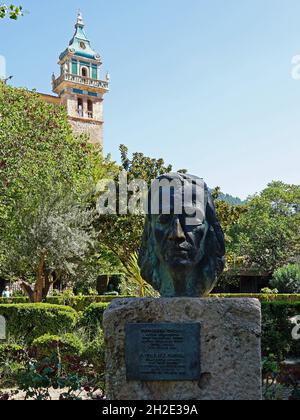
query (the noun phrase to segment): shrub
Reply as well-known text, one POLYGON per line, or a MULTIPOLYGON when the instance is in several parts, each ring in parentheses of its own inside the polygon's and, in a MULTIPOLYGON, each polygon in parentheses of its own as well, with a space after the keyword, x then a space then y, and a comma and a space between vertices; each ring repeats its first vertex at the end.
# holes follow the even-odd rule
POLYGON ((261 293, 264 294, 271 295, 275 294, 275 295, 279 293, 280 292, 276 289, 271 289, 267 287, 262 289, 261 288, 261 293))
MULTIPOLYGON (((26 370, 19 375, 18 382, 18 390, 25 392, 25 400, 51 400, 51 390, 55 389, 60 400, 80 400, 87 399, 91 400, 100 399, 104 399, 103 392, 94 378, 81 373, 82 366, 74 366, 73 372, 69 374, 62 371, 60 361, 55 357, 45 359, 41 361, 31 360, 29 359, 26 365, 26 370)), ((2 399, 10 399, 10 394, 4 394, 2 399)))
POLYGON ((17 378, 20 372, 25 369, 26 352, 24 348, 17 344, 5 343, 0 345, 0 388, 6 388, 14 386, 17 378))
POLYGON ((0 297, 0 304, 14 304, 29 303, 29 299, 28 298, 24 296, 25 297, 20 297, 4 298, 0 297))
POLYGON ((291 294, 296 293, 300 293, 300 265, 296 264, 289 264, 275 271, 273 278, 271 281, 271 286, 279 291, 279 293, 289 293, 291 294))
POLYGON ((299 357, 300 351, 300 341, 293 340, 292 335, 292 330, 294 326, 290 320, 293 317, 300 314, 300 302, 262 302, 262 351, 265 358, 271 354, 276 355, 277 361, 283 361, 289 354, 294 355, 299 357))
POLYGON ((15 305, 0 305, 0 315, 4 316, 7 322, 7 333, 14 337, 22 337, 27 344, 31 344, 34 339, 46 334, 51 334, 55 335, 70 331, 75 327, 78 316, 75 310, 71 308, 56 305, 42 304, 17 304, 15 305))
POLYGON ((103 315, 105 310, 109 307, 110 303, 95 303, 93 304, 92 304, 84 311, 82 316, 80 320, 80 326, 86 328, 89 333, 94 337, 96 336, 103 322, 103 315))
POLYGON ((16 344, 4 343, 0 345, 0 366, 1 364, 5 358, 9 356, 11 360, 19 361, 23 358, 24 354, 24 348, 20 345, 16 344))
POLYGON ((95 333, 95 337, 92 341, 88 341, 84 348, 82 355, 82 359, 86 361, 88 364, 93 366, 93 371, 98 375, 104 375, 105 369, 105 349, 104 336, 103 332, 100 328, 96 334, 95 333))
POLYGON ((52 304, 63 305, 67 305, 79 312, 82 312, 89 307, 92 303, 111 303, 114 299, 119 298, 123 298, 126 296, 116 296, 110 295, 100 296, 96 295, 92 296, 85 296, 81 295, 77 296, 73 295, 65 296, 67 295, 63 294, 59 296, 47 297, 47 303, 52 304))
MULTIPOLYGON (((93 303, 111 303, 114 299, 119 298, 131 298, 135 296, 122 296, 118 295, 108 294, 102 296, 98 295, 92 295, 88 296, 84 295, 76 295, 63 293, 63 294, 55 296, 50 296, 46 298, 46 303, 53 305, 69 306, 74 309, 78 312, 82 312, 89 306, 93 303)), ((0 304, 16 304, 29 303, 29 298, 25 297, 13 297, 8 299, 0 297, 0 304)))
POLYGON ((61 336, 46 334, 34 340, 32 344, 32 348, 37 358, 37 360, 41 361, 44 359, 49 358, 50 359, 54 357, 61 360, 62 365, 65 369, 67 371, 71 361, 74 357, 79 358, 83 350, 83 345, 82 341, 78 337, 78 336, 71 333, 67 333, 61 336))
POLYGON ((260 300, 260 302, 285 302, 289 303, 296 302, 300 302, 300 294, 260 294, 256 293, 258 294, 211 294, 210 297, 213 298, 251 298, 260 300))

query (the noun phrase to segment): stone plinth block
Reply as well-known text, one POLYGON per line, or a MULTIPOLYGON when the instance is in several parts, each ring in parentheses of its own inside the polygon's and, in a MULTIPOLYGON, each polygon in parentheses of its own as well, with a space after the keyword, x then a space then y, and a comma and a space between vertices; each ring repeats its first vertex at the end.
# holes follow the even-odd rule
MULTIPOLYGON (((189 298, 155 299, 147 298, 145 299, 119 299, 113 302, 104 314, 104 327, 106 346, 107 395, 109 400, 168 400, 172 401, 193 400, 262 400, 261 379, 261 307, 259 301, 254 299, 225 299, 209 298, 205 299, 189 298), (163 329, 155 338, 162 341, 162 349, 157 348, 157 354, 164 353, 166 342, 164 334, 166 324, 187 324, 188 331, 192 331, 191 340, 184 357, 200 357, 199 364, 192 362, 199 373, 196 374, 197 380, 184 380, 180 377, 176 380, 132 380, 128 379, 128 359, 132 360, 135 354, 138 359, 134 361, 137 368, 143 357, 137 338, 135 351, 135 343, 130 342, 130 358, 126 351, 128 347, 128 335, 135 324, 152 325, 152 329, 146 329, 150 335, 154 325, 163 329), (194 323, 196 328, 190 328, 194 323), (199 339, 195 335, 200 334, 199 339)), ((180 345, 180 339, 175 335, 174 343, 180 345)), ((145 359, 153 363, 153 355, 145 359)), ((179 362, 174 356, 170 364, 179 362)), ((151 335, 147 342, 154 345, 151 335)), ((137 337, 134 329, 132 336, 137 337)))

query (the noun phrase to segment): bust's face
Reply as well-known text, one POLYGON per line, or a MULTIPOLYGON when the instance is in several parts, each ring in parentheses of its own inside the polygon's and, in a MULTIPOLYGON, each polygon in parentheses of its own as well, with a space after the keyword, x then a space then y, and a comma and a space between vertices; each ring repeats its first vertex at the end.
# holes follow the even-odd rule
POLYGON ((211 195, 203 180, 194 176, 170 173, 160 177, 151 186, 148 197, 148 206, 149 214, 146 221, 139 260, 142 276, 164 297, 186 296, 191 297, 198 297, 207 295, 213 288, 216 282, 217 275, 222 271, 224 263, 225 245, 222 230, 218 223, 211 195))
POLYGON ((154 234, 156 245, 156 252, 159 259, 168 265, 170 270, 183 270, 190 269, 202 260, 204 251, 201 245, 202 241, 205 236, 207 231, 207 227, 206 223, 196 217, 192 219, 194 224, 190 224, 191 214, 197 210, 195 206, 194 208, 182 208, 182 214, 176 214, 171 210, 171 214, 167 215, 163 214, 152 216, 152 227, 154 234))

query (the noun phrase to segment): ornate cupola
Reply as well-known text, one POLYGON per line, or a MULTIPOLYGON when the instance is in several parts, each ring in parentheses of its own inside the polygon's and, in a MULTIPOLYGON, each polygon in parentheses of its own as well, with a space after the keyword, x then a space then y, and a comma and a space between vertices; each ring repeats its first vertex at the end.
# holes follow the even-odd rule
POLYGON ((109 74, 106 75, 106 80, 101 80, 101 57, 91 46, 91 44, 85 32, 85 27, 81 12, 79 12, 75 28, 75 33, 69 44, 69 47, 59 56, 60 76, 56 78, 54 74, 52 80, 53 86, 53 90, 61 99, 62 104, 66 106, 70 122, 75 132, 88 134, 92 143, 103 146, 103 97, 109 90, 109 74))

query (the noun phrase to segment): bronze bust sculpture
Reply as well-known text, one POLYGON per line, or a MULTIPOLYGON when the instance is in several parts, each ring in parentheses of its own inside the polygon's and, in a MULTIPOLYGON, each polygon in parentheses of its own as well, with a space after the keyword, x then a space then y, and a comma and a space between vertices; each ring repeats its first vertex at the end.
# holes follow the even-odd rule
POLYGON ((162 297, 200 297, 208 295, 216 285, 218 276, 224 270, 225 244, 224 235, 216 216, 215 208, 211 194, 206 184, 199 177, 177 173, 170 173, 157 178, 158 183, 163 181, 173 183, 169 195, 169 213, 164 210, 162 202, 162 194, 160 189, 152 186, 149 192, 149 203, 153 201, 154 191, 158 194, 155 199, 159 201, 156 213, 150 210, 146 220, 139 259, 141 273, 144 279, 160 292, 162 297), (202 195, 198 196, 195 192, 196 187, 202 184, 202 195), (178 208, 178 198, 180 198, 182 205, 178 208), (188 201, 184 198, 190 194, 191 199, 188 201))

